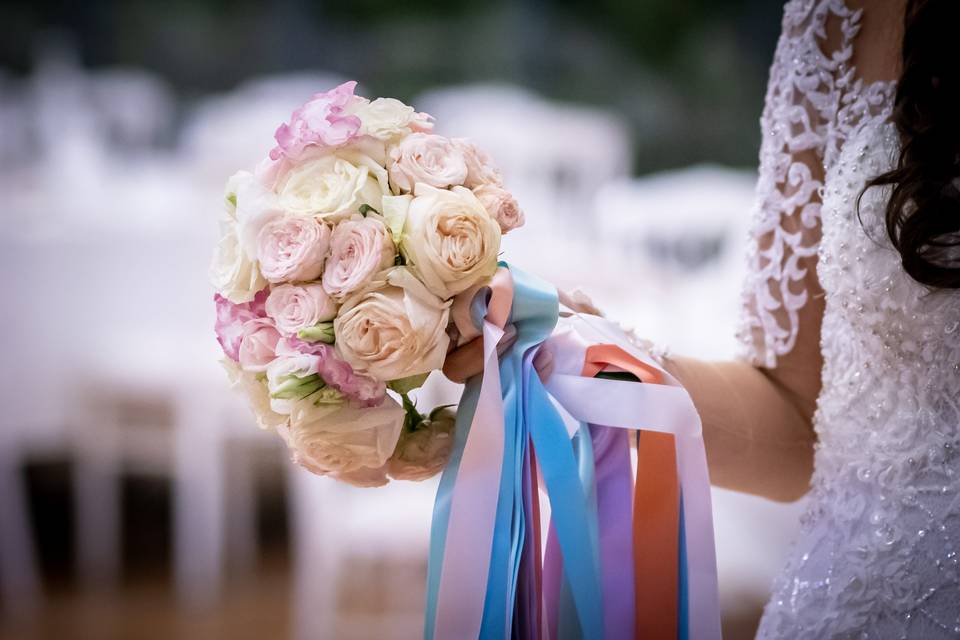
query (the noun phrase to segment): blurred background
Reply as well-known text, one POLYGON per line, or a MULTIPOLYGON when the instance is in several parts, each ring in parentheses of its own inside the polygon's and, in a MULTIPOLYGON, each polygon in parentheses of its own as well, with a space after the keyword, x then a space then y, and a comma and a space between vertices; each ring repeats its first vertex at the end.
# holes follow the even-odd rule
MULTIPOLYGON (((356 491, 292 467, 277 439, 256 429, 240 398, 228 392, 212 330, 213 310, 206 274, 227 175, 256 163, 272 146, 272 131, 305 99, 346 79, 358 79, 362 95, 398 97, 437 117, 439 132, 471 137, 494 156, 526 212, 528 227, 505 240, 506 257, 564 288, 581 287, 611 316, 680 352, 715 359, 733 355, 744 237, 751 206, 765 78, 779 30, 781 6, 768 0, 349 0, 233 0, 8 0, 0 5, 0 264, 6 277, 0 315, 0 638, 414 638, 420 635, 429 523, 435 482, 356 491)), ((749 638, 796 526, 798 508, 717 490, 715 510, 726 638, 749 638)), ((451 385, 432 379, 422 403, 457 396, 451 385)))

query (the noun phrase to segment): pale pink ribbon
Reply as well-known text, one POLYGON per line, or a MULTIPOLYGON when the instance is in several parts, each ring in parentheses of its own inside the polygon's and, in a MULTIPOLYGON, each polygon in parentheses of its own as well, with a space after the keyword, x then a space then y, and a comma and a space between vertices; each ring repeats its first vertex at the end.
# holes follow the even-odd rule
MULTIPOLYGON (((500 268, 489 284, 490 296, 482 332, 484 369, 478 401, 462 456, 451 501, 445 547, 438 593, 434 640, 459 640, 479 638, 490 564, 504 449, 504 419, 501 393, 497 347, 509 316, 513 294, 513 285, 508 269, 500 268)), ((464 293, 454 303, 453 317, 462 336, 471 337, 478 335, 470 316, 470 307, 474 295, 485 287, 480 287, 464 293)))

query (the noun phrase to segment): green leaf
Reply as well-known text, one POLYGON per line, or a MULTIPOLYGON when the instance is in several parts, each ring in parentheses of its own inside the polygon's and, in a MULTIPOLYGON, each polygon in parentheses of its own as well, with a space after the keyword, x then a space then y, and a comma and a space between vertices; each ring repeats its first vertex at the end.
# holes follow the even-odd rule
POLYGON ((405 418, 403 428, 407 430, 414 430, 418 425, 424 421, 425 417, 417 410, 414 402, 412 401, 407 393, 400 393, 401 398, 404 411, 405 411, 405 418))
POLYGON ((457 406, 454 404, 449 404, 443 405, 437 407, 431 411, 428 417, 430 421, 434 421, 439 414, 443 411, 451 408, 457 406))
POLYGON ((365 203, 359 206, 359 211, 365 218, 368 213, 372 211, 377 214, 381 213, 368 204, 365 203))
POLYGON ((388 383, 388 388, 402 395, 410 392, 421 387, 424 383, 429 375, 429 373, 424 373, 395 380, 388 383))

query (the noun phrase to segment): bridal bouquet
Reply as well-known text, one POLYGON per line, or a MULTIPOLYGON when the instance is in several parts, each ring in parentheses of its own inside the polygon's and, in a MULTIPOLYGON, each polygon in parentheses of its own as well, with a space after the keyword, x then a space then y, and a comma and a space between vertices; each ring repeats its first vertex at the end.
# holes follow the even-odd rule
POLYGON ((294 461, 313 472, 362 486, 382 485, 388 478, 420 480, 440 472, 450 454, 455 413, 444 407, 422 416, 406 394, 421 385, 430 372, 442 366, 449 343, 451 298, 488 280, 497 269, 501 235, 523 224, 523 215, 488 156, 468 141, 431 134, 433 118, 391 98, 367 99, 354 94, 356 82, 348 82, 306 101, 275 133, 276 146, 253 172, 239 171, 227 182, 221 236, 210 273, 216 292, 216 330, 230 377, 246 393, 261 428, 275 429, 291 449, 294 461))
POLYGON ((276 130, 277 145, 252 173, 241 171, 228 180, 222 232, 213 265, 217 334, 232 381, 244 391, 262 428, 275 430, 287 442, 295 462, 315 473, 362 486, 383 485, 389 478, 419 480, 441 472, 431 530, 424 635, 427 640, 482 638, 720 638, 709 482, 699 418, 689 396, 649 352, 618 327, 558 292, 552 285, 498 259, 501 235, 523 224, 523 216, 488 157, 469 142, 433 135, 431 118, 392 98, 359 98, 352 82, 313 97, 276 130), (444 406, 422 415, 407 395, 443 364, 451 340, 481 339, 484 372, 467 381, 456 412, 444 406), (552 354, 552 374, 542 381, 532 362, 541 350, 552 354), (496 348, 508 323, 516 328, 516 343, 500 357, 496 348), (636 471, 631 464, 631 447, 638 448, 636 471), (540 506, 549 500, 549 520, 540 506))

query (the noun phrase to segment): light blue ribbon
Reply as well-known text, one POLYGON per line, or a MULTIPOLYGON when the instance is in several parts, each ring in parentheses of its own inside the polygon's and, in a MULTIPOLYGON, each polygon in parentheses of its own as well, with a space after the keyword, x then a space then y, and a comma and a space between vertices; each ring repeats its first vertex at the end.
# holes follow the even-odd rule
MULTIPOLYGON (((475 551, 491 554, 491 559, 480 635, 484 638, 506 638, 510 636, 517 588, 517 577, 526 529, 522 499, 522 466, 529 435, 528 424, 525 415, 531 415, 524 405, 523 383, 525 370, 524 355, 550 335, 557 322, 559 309, 557 294, 554 286, 516 269, 511 269, 514 291, 510 322, 517 327, 517 343, 500 360, 500 373, 504 412, 504 453, 492 549, 475 551)), ((439 585, 450 513, 450 503, 480 390, 480 377, 468 381, 458 407, 453 452, 440 480, 434 509, 428 566, 424 637, 431 640, 434 635, 439 585)), ((486 300, 479 295, 471 307, 474 323, 480 326, 486 314, 486 300)), ((569 448, 570 444, 564 429, 562 441, 569 448)), ((540 393, 545 397, 546 393, 540 384, 540 393)), ((582 499, 582 488, 576 491, 582 499)), ((571 469, 576 475, 575 462, 571 469)))

